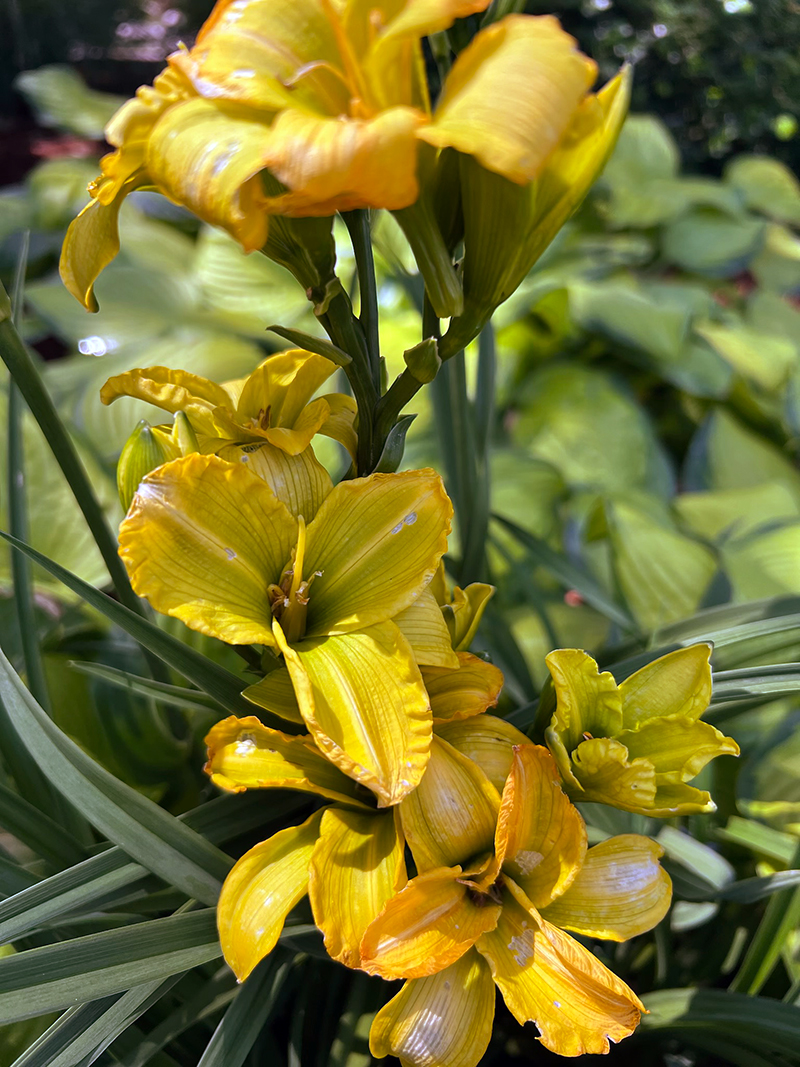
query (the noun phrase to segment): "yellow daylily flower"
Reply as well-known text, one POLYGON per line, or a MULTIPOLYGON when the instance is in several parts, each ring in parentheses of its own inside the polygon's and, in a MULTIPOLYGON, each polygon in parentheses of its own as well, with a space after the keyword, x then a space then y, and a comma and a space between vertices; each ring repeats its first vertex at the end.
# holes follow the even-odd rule
POLYGON ((595 661, 583 651, 570 649, 553 651, 545 658, 551 674, 556 706, 544 736, 556 760, 565 788, 573 800, 594 801, 649 816, 664 817, 716 810, 709 794, 687 784, 712 759, 722 754, 739 755, 738 743, 699 718, 710 703, 712 682, 709 660, 713 646, 703 642, 668 654, 648 664, 618 686, 609 672, 600 673, 595 661))
POLYGON ((495 592, 494 586, 484 583, 471 583, 465 590, 457 586, 449 592, 442 563, 431 585, 431 589, 441 607, 450 632, 453 648, 457 651, 466 651, 474 638, 487 604, 495 592))
POLYGON ((270 214, 319 217, 357 208, 384 208, 398 212, 425 274, 446 274, 441 293, 433 284, 441 316, 459 311, 460 289, 441 239, 420 232, 420 220, 406 213, 419 199, 420 171, 428 168, 435 150, 451 147, 475 156, 482 164, 513 182, 533 181, 571 123, 597 72, 594 63, 577 51, 574 40, 550 17, 510 16, 479 32, 454 65, 435 111, 430 106, 420 39, 488 6, 489 0, 343 0, 219 0, 192 47, 169 56, 167 69, 114 116, 105 134, 116 151, 102 159, 102 175, 91 187, 93 202, 69 228, 60 265, 65 284, 87 307, 94 308, 93 281, 119 249, 117 218, 121 201, 133 188, 154 188, 210 223, 224 227, 249 251, 265 247, 270 214), (425 244, 439 244, 431 263, 425 244))
MULTIPOLYGON (((486 745, 492 731, 484 728, 472 751, 488 751, 490 766, 496 770, 498 748, 511 749, 511 765, 501 796, 480 764, 439 737, 435 740, 429 767, 418 789, 401 803, 397 811, 419 874, 388 902, 366 931, 361 944, 362 968, 387 979, 407 978, 404 988, 376 1015, 369 1038, 373 1056, 396 1055, 405 1067, 475 1067, 484 1053, 491 1033, 495 983, 518 1022, 535 1021, 544 1046, 560 1055, 601 1054, 634 1031, 644 1007, 632 991, 564 930, 620 941, 649 930, 665 916, 671 899, 671 882, 657 861, 664 850, 654 841, 637 835, 619 836, 587 850, 586 825, 559 785, 556 766, 547 749, 527 743, 513 744, 503 728, 495 731, 495 744, 486 745)), ((472 724, 486 728, 488 715, 446 727, 466 744, 472 724)))
POLYGON ((302 718, 320 751, 348 775, 374 791, 381 805, 395 804, 418 784, 428 759, 433 717, 418 662, 459 664, 450 647, 446 626, 427 587, 446 548, 452 509, 439 476, 431 470, 371 476, 340 483, 329 492, 310 522, 292 514, 268 484, 241 465, 215 457, 194 454, 165 464, 145 478, 120 529, 120 552, 135 590, 161 612, 178 618, 194 629, 233 644, 260 644, 284 659, 302 718), (412 616, 406 630, 394 618, 412 616))

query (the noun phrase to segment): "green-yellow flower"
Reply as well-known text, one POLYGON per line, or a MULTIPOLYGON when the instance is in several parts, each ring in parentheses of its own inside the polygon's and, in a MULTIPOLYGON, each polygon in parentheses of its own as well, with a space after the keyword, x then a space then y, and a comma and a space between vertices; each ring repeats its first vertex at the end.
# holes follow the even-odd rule
POLYGON ((667 654, 642 668, 618 686, 609 672, 599 672, 596 662, 583 651, 568 649, 553 651, 546 657, 557 705, 544 735, 555 758, 566 789, 573 800, 594 801, 646 815, 664 817, 716 810, 709 794, 687 784, 711 759, 724 754, 739 755, 739 745, 700 718, 710 702, 712 681, 709 659, 713 646, 702 643, 667 654))

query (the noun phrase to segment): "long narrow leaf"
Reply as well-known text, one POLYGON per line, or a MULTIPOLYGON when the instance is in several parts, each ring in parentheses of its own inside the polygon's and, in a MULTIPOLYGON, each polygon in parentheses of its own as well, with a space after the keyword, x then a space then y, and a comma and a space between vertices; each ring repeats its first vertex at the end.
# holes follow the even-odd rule
POLYGON ((160 981, 221 956, 213 908, 200 911, 136 924, 31 950, 0 959, 0 1024, 61 1010, 127 990, 145 983, 160 981))
MULTIPOLYGON (((0 535, 27 555, 92 606, 125 631, 140 644, 207 693, 233 713, 251 714, 254 707, 240 696, 244 685, 238 678, 140 616, 110 598, 28 545, 19 542, 0 531, 0 535)), ((271 724, 275 723, 285 730, 291 727, 264 712, 260 717, 271 724)))
POLYGON ((157 681, 101 664, 79 661, 71 661, 69 665, 74 669, 89 676, 98 678, 118 688, 181 708, 190 712, 208 715, 211 711, 223 715, 228 711, 217 701, 200 691, 157 681))
POLYGON ((53 723, 33 699, 0 650, 0 695, 19 735, 44 772, 94 826, 145 867, 193 897, 206 903, 215 903, 221 883, 231 865, 228 857, 137 791, 120 781, 90 758, 53 723))
POLYGON ((80 862, 87 856, 84 848, 67 830, 30 803, 22 796, 0 785, 0 826, 24 843, 36 854, 58 869, 80 862))

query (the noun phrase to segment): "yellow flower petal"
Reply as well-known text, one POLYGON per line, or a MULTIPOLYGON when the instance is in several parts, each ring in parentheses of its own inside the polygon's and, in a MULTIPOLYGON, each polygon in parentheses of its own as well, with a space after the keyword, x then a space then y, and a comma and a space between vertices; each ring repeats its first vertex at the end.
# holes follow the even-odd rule
POLYGON ((380 807, 395 804, 418 785, 428 761, 432 729, 428 698, 410 648, 395 624, 388 622, 343 635, 303 641, 289 648, 276 626, 276 634, 294 685, 301 713, 320 750, 346 774, 371 789, 377 796, 380 807))
POLYGON ((354 426, 357 411, 357 407, 353 398, 344 394, 324 394, 324 398, 328 404, 329 412, 327 420, 319 429, 319 433, 336 441, 344 446, 352 458, 356 457, 358 439, 354 426))
POLYGON ((261 444, 239 446, 233 445, 221 448, 218 453, 220 458, 235 463, 240 462, 268 484, 276 496, 294 516, 303 516, 306 522, 310 522, 333 487, 330 475, 317 459, 310 445, 298 455, 291 455, 282 449, 266 442, 261 444))
POLYGON ((739 745, 731 738, 727 738, 709 723, 679 715, 647 719, 636 730, 625 730, 618 735, 617 740, 627 748, 630 761, 639 758, 648 760, 656 770, 656 783, 687 781, 696 776, 711 759, 724 754, 739 755, 739 745))
POLYGON ((287 667, 280 667, 243 691, 242 696, 253 703, 289 721, 304 724, 290 676, 287 667))
POLYGON ((264 726, 255 716, 239 718, 232 716, 215 725, 205 739, 208 750, 208 761, 205 768, 215 785, 235 793, 251 788, 291 788, 347 803, 368 801, 368 793, 359 797, 359 788, 320 754, 309 738, 287 735, 264 726))
POLYGON ((586 854, 587 842, 586 828, 581 816, 562 790, 555 761, 545 747, 526 744, 515 749, 511 770, 505 785, 497 826, 495 851, 500 865, 522 888, 535 907, 542 907, 564 893, 576 878, 586 854))
POLYGON ((325 216, 337 212, 369 207, 396 210, 412 205, 418 197, 417 166, 417 132, 427 118, 423 113, 411 107, 393 107, 368 119, 353 118, 342 121, 337 117, 322 117, 294 109, 281 112, 270 129, 268 145, 264 155, 264 164, 290 191, 269 201, 269 209, 279 214, 325 216))
POLYGON ((684 783, 674 783, 666 782, 657 785, 654 799, 651 807, 642 813, 657 817, 667 817, 712 812, 716 810, 716 805, 711 798, 709 793, 696 788, 684 783))
POLYGON ((573 649, 561 649, 549 653, 546 660, 553 682, 557 700, 557 707, 551 725, 570 752, 587 737, 613 737, 622 729, 622 706, 620 693, 610 672, 599 672, 595 661, 585 652, 573 649))
POLYGON ((452 508, 439 475, 430 470, 376 475, 339 483, 328 496, 308 529, 305 573, 321 572, 312 585, 307 618, 307 636, 361 629, 392 617, 410 605, 427 586, 447 545, 452 508))
POLYGON ((423 680, 429 695, 434 722, 442 723, 464 719, 483 713, 489 708, 496 705, 504 681, 502 673, 497 667, 465 652, 458 652, 457 656, 458 670, 451 670, 427 666, 422 669, 423 680))
POLYGON ((285 829, 248 851, 234 866, 224 883, 218 904, 217 917, 221 945, 225 959, 241 982, 248 976, 260 960, 271 952, 278 940, 288 913, 308 892, 309 865, 318 836, 323 812, 319 810, 300 826, 285 829))
POLYGON ((445 673, 452 674, 459 666, 459 660, 451 645, 450 635, 439 606, 429 589, 425 589, 406 609, 394 616, 392 621, 399 627, 411 646, 418 664, 438 668, 446 668, 445 673))
POLYGON ((324 812, 319 838, 311 858, 309 894, 315 922, 324 935, 326 949, 331 957, 354 969, 360 966, 360 943, 367 928, 388 901, 407 881, 402 837, 398 834, 392 814, 363 814, 332 807, 324 812))
POLYGON ((626 729, 632 730, 649 719, 678 715, 696 719, 705 711, 711 700, 712 678, 709 660, 714 647, 708 643, 701 643, 671 652, 648 664, 620 684, 619 688, 622 698, 623 722, 626 729))
POLYGON ((474 638, 485 609, 495 590, 493 586, 482 583, 472 583, 464 589, 456 586, 453 591, 452 602, 444 607, 444 614, 451 631, 453 647, 459 651, 466 651, 474 638))
POLYGON ((226 229, 248 252, 260 249, 266 241, 268 221, 265 198, 260 177, 271 135, 270 130, 260 115, 224 108, 204 99, 192 99, 178 103, 165 112, 152 129, 147 146, 147 169, 158 189, 171 199, 185 206, 204 221, 226 229))
POLYGON ((574 41, 553 17, 509 16, 479 32, 459 56, 446 80, 432 124, 419 132, 421 138, 440 149, 449 146, 476 157, 484 167, 520 184, 534 180, 567 130, 575 112, 596 76, 596 64, 576 50, 574 41))
POLYGON ((502 793, 514 757, 514 746, 529 744, 529 739, 514 726, 502 719, 487 714, 464 721, 437 724, 435 730, 436 734, 479 765, 498 792, 502 793))
MULTIPOLYGON (((572 767, 583 792, 577 794, 575 799, 604 803, 630 811, 648 813, 655 797, 656 785, 655 771, 649 760, 639 759, 628 762, 628 749, 617 740, 606 738, 596 738, 582 742, 572 754, 572 767)), ((565 785, 570 790, 570 782, 565 785)))
POLYGON ((380 40, 396 39, 402 37, 421 38, 448 28, 458 19, 484 11, 489 6, 490 0, 407 0, 401 5, 386 2, 377 4, 372 0, 363 0, 348 4, 348 15, 358 13, 366 23, 373 9, 377 9, 383 16, 385 28, 381 27, 380 40))
POLYGON ((508 1008, 521 1025, 530 1020, 538 1026, 543 1046, 560 1055, 573 1057, 584 1054, 606 1054, 609 1050, 609 1040, 617 1042, 630 1035, 638 1024, 643 1006, 632 990, 575 940, 541 918, 510 879, 504 890, 502 914, 495 930, 484 935, 476 946, 488 962, 508 1008))
POLYGON ((650 930, 664 918, 670 906, 672 889, 670 877, 658 862, 664 850, 656 841, 639 835, 628 834, 613 837, 589 849, 578 876, 564 894, 541 912, 543 918, 559 927, 569 929, 585 936, 622 941, 650 930))
POLYGON ((318 398, 307 405, 296 421, 292 428, 278 426, 267 429, 264 434, 268 441, 291 455, 297 455, 309 446, 311 441, 328 419, 329 415, 329 409, 326 399, 318 398))
POLYGON ((338 369, 332 361, 318 354, 298 349, 291 349, 270 356, 247 378, 237 404, 237 415, 256 424, 268 413, 270 426, 294 427, 303 410, 320 387, 338 369))
POLYGON ((120 553, 137 594, 146 597, 156 610, 178 618, 192 628, 233 644, 259 643, 274 645, 268 586, 278 581, 297 540, 297 523, 264 481, 239 465, 230 464, 214 457, 194 454, 159 467, 143 481, 120 531, 120 553))
MULTIPOLYGON (((61 278, 67 290, 92 313, 100 309, 94 293, 94 283, 102 271, 118 254, 120 247, 118 227, 118 218, 123 196, 119 196, 108 205, 92 200, 69 225, 62 250, 59 268, 61 278)), ((136 187, 125 188, 125 194, 136 187)))
POLYGON ((482 934, 496 926, 500 913, 500 906, 487 896, 480 895, 458 880, 462 868, 457 867, 450 869, 439 868, 419 875, 387 903, 378 918, 368 927, 361 944, 362 969, 387 979, 425 977, 443 970, 461 957, 482 934))
POLYGON ((403 1067, 476 1067, 486 1051, 491 1037, 495 1003, 495 990, 489 967, 477 952, 469 950, 456 962, 434 976, 408 981, 398 994, 376 1014, 370 1030, 370 1050, 375 1059, 390 1055, 398 1057, 403 1067))
POLYGON ((461 754, 440 738, 434 737, 427 769, 418 787, 404 799, 399 809, 403 830, 418 870, 422 872, 433 868, 458 866, 467 867, 470 862, 492 850, 500 796, 476 763, 461 754))
POLYGON ((215 436, 214 410, 220 406, 232 406, 232 397, 225 388, 209 380, 185 371, 159 366, 144 368, 137 368, 109 378, 101 390, 100 397, 103 404, 109 405, 119 398, 125 396, 142 400, 173 414, 182 411, 188 416, 196 433, 215 436))

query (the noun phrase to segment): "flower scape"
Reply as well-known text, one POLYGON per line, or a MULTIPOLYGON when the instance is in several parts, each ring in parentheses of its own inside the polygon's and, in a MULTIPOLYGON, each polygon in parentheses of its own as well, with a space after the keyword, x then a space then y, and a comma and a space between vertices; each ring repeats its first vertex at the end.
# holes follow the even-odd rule
POLYGON ((402 471, 401 408, 477 335, 498 305, 510 296, 594 181, 614 143, 628 106, 628 71, 594 93, 595 67, 553 18, 511 15, 486 25, 459 54, 432 100, 421 40, 487 8, 483 0, 219 0, 193 47, 171 55, 167 69, 117 113, 107 131, 113 150, 65 241, 61 269, 66 286, 88 309, 97 309, 93 282, 119 249, 117 222, 121 201, 134 190, 153 189, 292 270, 329 339, 293 334, 295 347, 268 357, 247 379, 220 384, 162 365, 128 371, 107 381, 101 398, 138 397, 173 415, 173 423, 137 430, 123 453, 117 477, 125 509, 118 547, 134 589, 158 611, 247 654, 254 681, 242 692, 254 714, 227 717, 209 732, 207 774, 221 790, 295 789, 317 798, 317 808, 299 825, 285 827, 240 856, 225 882, 216 913, 224 958, 242 982, 277 944, 288 915, 306 897, 331 959, 394 983, 370 1027, 370 1051, 413 1067, 472 1067, 482 1059, 492 1034, 496 989, 519 1024, 534 1023, 544 1047, 565 1057, 604 1053, 635 1030, 644 1007, 636 994, 598 958, 598 941, 624 941, 654 928, 670 908, 672 888, 654 838, 625 832, 589 845, 579 804, 598 803, 659 819, 713 810, 709 793, 688 784, 712 758, 739 749, 700 717, 711 699, 710 645, 687 645, 647 664, 618 682, 580 649, 553 650, 532 739, 501 716, 503 674, 469 649, 493 590, 486 581, 452 588, 445 571, 453 509, 440 476, 432 469, 402 471), (388 389, 383 384, 364 274, 359 317, 335 275, 331 216, 342 212, 355 241, 366 208, 394 213, 426 284, 423 343, 405 354, 406 369, 388 389), (348 467, 336 483, 313 449, 318 434, 339 442, 348 467), (337 373, 348 379, 348 392, 318 392, 337 373))

